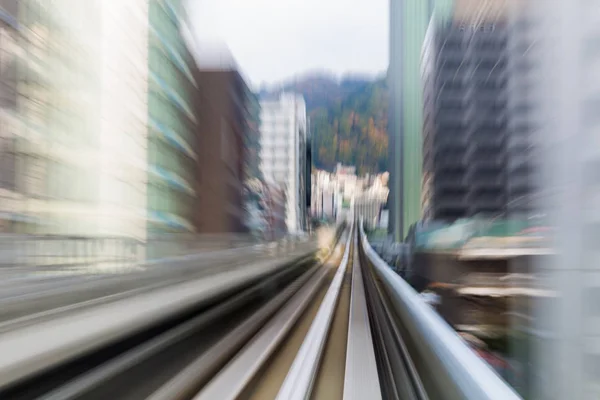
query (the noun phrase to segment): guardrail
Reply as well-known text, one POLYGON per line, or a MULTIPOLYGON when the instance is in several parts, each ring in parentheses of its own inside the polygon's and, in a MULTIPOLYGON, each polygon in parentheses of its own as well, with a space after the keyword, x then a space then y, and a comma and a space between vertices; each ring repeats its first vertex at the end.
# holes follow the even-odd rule
POLYGON ((295 244, 303 239, 285 237, 276 242, 263 242, 249 235, 228 234, 224 235, 172 235, 152 236, 144 240, 129 237, 109 236, 40 235, 0 234, 0 267, 18 267, 25 266, 48 267, 77 267, 94 265, 111 266, 123 266, 176 257, 230 249, 236 249, 261 244, 265 244, 279 253, 295 249, 295 244))
POLYGON ((520 399, 519 395, 493 371, 493 369, 477 356, 447 323, 428 305, 422 300, 417 292, 385 263, 370 246, 361 221, 360 230, 362 248, 375 273, 378 277, 390 299, 391 304, 402 329, 404 339, 429 398, 434 399, 470 399, 474 400, 493 399, 503 400, 520 399))

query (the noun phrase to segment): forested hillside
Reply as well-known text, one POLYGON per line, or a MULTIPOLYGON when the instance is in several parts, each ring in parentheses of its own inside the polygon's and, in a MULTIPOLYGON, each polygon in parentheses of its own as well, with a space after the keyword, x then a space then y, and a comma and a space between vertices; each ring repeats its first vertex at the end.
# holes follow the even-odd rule
POLYGON ((267 91, 263 90, 260 94, 263 98, 276 95, 281 89, 299 92, 305 97, 313 135, 313 163, 316 168, 330 170, 339 162, 356 166, 359 173, 386 171, 388 158, 387 150, 388 144, 387 127, 388 93, 385 79, 381 78, 375 80, 356 77, 343 79, 339 81, 324 75, 312 75, 283 86, 278 90, 267 91))

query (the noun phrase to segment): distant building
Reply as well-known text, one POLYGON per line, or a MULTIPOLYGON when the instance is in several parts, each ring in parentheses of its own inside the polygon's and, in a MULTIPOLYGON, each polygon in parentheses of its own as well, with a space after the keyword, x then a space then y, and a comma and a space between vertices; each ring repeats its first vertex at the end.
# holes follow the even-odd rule
POLYGON ((311 208, 312 218, 338 221, 344 218, 348 210, 353 207, 357 216, 364 217, 368 228, 374 228, 380 224, 381 212, 388 198, 389 191, 387 187, 388 173, 369 175, 360 178, 356 176, 354 167, 345 167, 339 164, 334 173, 319 171, 312 175, 313 191, 311 208))
POLYGON ((271 240, 275 240, 281 238, 287 233, 286 214, 287 199, 286 198, 286 191, 278 185, 274 183, 265 183, 263 186, 263 192, 262 201, 264 213, 264 217, 266 221, 266 237, 271 240))
POLYGON ((260 168, 265 180, 270 180, 285 187, 287 203, 286 210, 286 222, 288 231, 293 233, 302 231, 306 229, 307 216, 306 197, 308 180, 306 176, 307 164, 307 126, 306 105, 303 97, 295 94, 282 93, 278 100, 261 100, 261 116, 260 131, 261 137, 260 168))
POLYGON ((339 163, 336 166, 334 173, 338 175, 356 175, 356 167, 354 166, 344 166, 343 164, 339 163))

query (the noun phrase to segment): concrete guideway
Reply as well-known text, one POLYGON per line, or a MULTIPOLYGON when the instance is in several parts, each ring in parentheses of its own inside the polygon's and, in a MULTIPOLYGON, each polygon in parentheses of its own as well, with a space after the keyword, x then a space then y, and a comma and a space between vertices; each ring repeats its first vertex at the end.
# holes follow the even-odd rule
POLYGON ((76 356, 107 344, 119 338, 150 326, 160 320, 182 311, 199 303, 208 301, 221 293, 243 286, 248 280, 257 279, 277 270, 286 264, 307 256, 307 251, 298 251, 281 260, 252 264, 240 269, 229 270, 189 282, 182 283, 148 293, 140 294, 124 300, 79 311, 47 321, 0 335, 0 351, 2 355, 0 362, 0 388, 24 378, 55 364, 66 361, 76 356))
MULTIPOLYGON (((22 278, 18 285, 8 281, 5 287, 0 287, 0 333, 57 317, 73 310, 85 308, 123 299, 127 297, 220 272, 245 266, 250 262, 256 262, 286 255, 280 250, 263 245, 256 245, 244 248, 221 250, 157 260, 144 264, 144 268, 117 274, 65 276, 41 279, 32 277, 22 278)), ((297 243, 297 248, 309 250, 315 248, 315 242, 297 243)), ((0 277, 4 271, 0 269, 0 277)))
POLYGON ((352 224, 331 237, 335 244, 320 253, 290 252, 284 265, 278 260, 253 263, 242 268, 226 269, 199 279, 68 314, 64 316, 0 335, 0 351, 8 355, 0 360, 0 398, 53 400, 122 398, 159 400, 246 399, 375 399, 515 399, 519 398, 414 291, 378 257, 368 243, 361 226, 352 224))

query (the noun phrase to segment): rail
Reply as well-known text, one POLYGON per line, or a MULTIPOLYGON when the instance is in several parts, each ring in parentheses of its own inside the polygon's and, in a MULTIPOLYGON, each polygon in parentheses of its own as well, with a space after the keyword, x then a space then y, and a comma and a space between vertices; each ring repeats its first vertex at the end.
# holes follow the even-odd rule
POLYGON ((389 298, 395 315, 404 331, 403 335, 408 351, 415 363, 415 367, 429 398, 434 399, 498 399, 507 400, 520 398, 516 392, 505 382, 482 360, 472 351, 456 333, 432 308, 422 301, 417 292, 385 263, 370 246, 361 222, 359 225, 362 248, 366 257, 389 298))
POLYGON ((298 400, 310 398, 324 348, 333 318, 345 271, 350 255, 350 245, 354 227, 354 223, 350 227, 343 257, 332 281, 303 343, 282 385, 276 398, 278 400, 298 399, 298 400))

